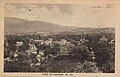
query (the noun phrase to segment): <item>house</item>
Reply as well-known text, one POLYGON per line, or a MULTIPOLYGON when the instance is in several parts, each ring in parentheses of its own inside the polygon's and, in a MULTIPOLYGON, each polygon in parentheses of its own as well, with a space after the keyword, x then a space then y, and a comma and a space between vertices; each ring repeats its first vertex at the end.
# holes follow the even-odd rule
POLYGON ((65 55, 69 53, 68 47, 64 46, 61 46, 60 49, 60 53, 61 55, 65 55))
POLYGON ((48 45, 52 44, 53 40, 52 38, 47 38, 49 39, 43 42, 47 45, 48 45))
POLYGON ((108 43, 111 44, 115 44, 115 39, 113 39, 108 43))
POLYGON ((39 62, 44 60, 44 53, 43 52, 39 52, 37 56, 36 57, 36 58, 39 62))
POLYGON ((60 44, 60 42, 58 41, 54 41, 51 43, 56 44, 60 44))
POLYGON ((33 40, 36 42, 41 42, 43 40, 33 40))
POLYGON ((26 52, 28 53, 37 54, 37 47, 33 44, 29 44, 29 48, 26 52))
POLYGON ((17 41, 16 44, 17 47, 19 47, 23 45, 23 42, 21 41, 17 41))
POLYGON ((107 42, 109 40, 104 36, 99 39, 100 41, 98 42, 107 42))
POLYGON ((60 41, 60 45, 66 45, 67 41, 65 39, 61 39, 60 41))

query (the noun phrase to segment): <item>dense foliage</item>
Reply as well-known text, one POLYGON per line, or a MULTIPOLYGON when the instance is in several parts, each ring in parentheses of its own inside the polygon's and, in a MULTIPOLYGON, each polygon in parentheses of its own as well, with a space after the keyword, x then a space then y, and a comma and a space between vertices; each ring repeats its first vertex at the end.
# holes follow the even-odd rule
POLYGON ((90 34, 72 35, 50 35, 46 36, 34 35, 19 35, 21 36, 15 35, 5 35, 6 38, 5 41, 4 58, 8 58, 8 57, 12 60, 8 62, 5 61, 4 66, 4 71, 7 72, 61 72, 59 73, 66 72, 75 72, 80 73, 78 72, 91 73, 89 72, 93 73, 98 72, 111 73, 115 72, 115 42, 110 43, 112 39, 115 39, 115 35, 112 33, 93 33, 95 34, 90 34), (30 39, 37 39, 48 40, 46 39, 51 38, 55 41, 60 41, 61 39, 65 39, 72 44, 68 45, 63 45, 63 46, 58 44, 48 45, 42 44, 44 45, 39 45, 38 43, 34 43, 34 44, 37 48, 37 51, 38 53, 42 51, 45 55, 44 56, 45 59, 42 61, 40 65, 36 66, 35 65, 31 66, 32 63, 37 63, 37 61, 35 57, 33 55, 32 57, 25 52, 26 51, 29 49, 29 45, 30 39), (17 49, 16 44, 17 41, 22 41, 23 43, 23 45, 19 47, 17 51, 19 52, 17 57, 16 59, 13 55, 17 49), (102 42, 101 43, 100 38, 104 36, 106 36, 107 40, 106 42, 102 42), (89 40, 84 42, 85 43, 80 43, 80 39, 82 39, 83 38, 89 40), (6 43, 7 41, 8 45, 6 43), (95 56, 95 60, 94 58, 95 56), (17 59, 19 60, 16 60, 17 59))

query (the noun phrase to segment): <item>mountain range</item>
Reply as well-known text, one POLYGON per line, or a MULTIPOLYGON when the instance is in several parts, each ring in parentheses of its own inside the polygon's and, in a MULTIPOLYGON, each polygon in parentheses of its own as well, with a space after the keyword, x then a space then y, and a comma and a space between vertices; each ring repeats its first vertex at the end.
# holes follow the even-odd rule
POLYGON ((35 21, 29 21, 24 19, 9 17, 5 17, 4 22, 5 26, 4 31, 6 33, 27 33, 31 32, 29 33, 36 32, 53 32, 51 33, 60 32, 64 33, 66 32, 82 34, 82 33, 86 34, 87 33, 94 33, 98 32, 97 33, 101 32, 106 33, 113 33, 115 32, 115 28, 108 27, 98 28, 84 27, 86 28, 82 27, 68 26, 58 25, 60 24, 51 23, 43 21, 33 20, 35 21))
POLYGON ((33 21, 29 21, 24 19, 16 18, 9 17, 5 17, 4 21, 5 19, 5 24, 4 22, 5 26, 5 32, 14 33, 20 33, 35 32, 59 32, 68 31, 76 28, 74 27, 63 26, 56 24, 43 21, 39 21, 35 20, 33 21))

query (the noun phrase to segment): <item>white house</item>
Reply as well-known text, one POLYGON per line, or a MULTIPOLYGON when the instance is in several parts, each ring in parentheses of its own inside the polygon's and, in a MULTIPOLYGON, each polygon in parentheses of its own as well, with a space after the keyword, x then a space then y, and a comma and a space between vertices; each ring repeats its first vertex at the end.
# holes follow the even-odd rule
POLYGON ((109 40, 104 36, 99 39, 100 41, 98 42, 107 42, 109 40))
POLYGON ((64 39, 61 39, 60 41, 60 45, 64 45, 68 42, 64 39))
POLYGON ((22 44, 23 46, 23 42, 21 41, 17 41, 16 44, 17 47, 21 46, 22 44))

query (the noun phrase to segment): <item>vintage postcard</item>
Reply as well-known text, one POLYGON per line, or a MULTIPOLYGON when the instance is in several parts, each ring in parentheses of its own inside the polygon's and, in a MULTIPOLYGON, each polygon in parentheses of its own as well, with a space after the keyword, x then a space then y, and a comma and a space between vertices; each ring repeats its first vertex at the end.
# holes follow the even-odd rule
POLYGON ((94 1, 78 1, 80 0, 72 1, 65 0, 63 1, 41 1, 25 1, 11 0, 6 1, 1 1, 0 11, 1 19, 0 25, 1 23, 1 37, 0 41, 1 49, 1 76, 6 77, 24 77, 22 76, 29 77, 46 77, 50 76, 54 77, 58 76, 59 77, 89 77, 87 76, 94 77, 119 77, 119 54, 119 39, 118 41, 119 35, 119 26, 118 22, 119 14, 118 16, 119 10, 119 6, 117 1, 98 1, 100 2, 94 1))

